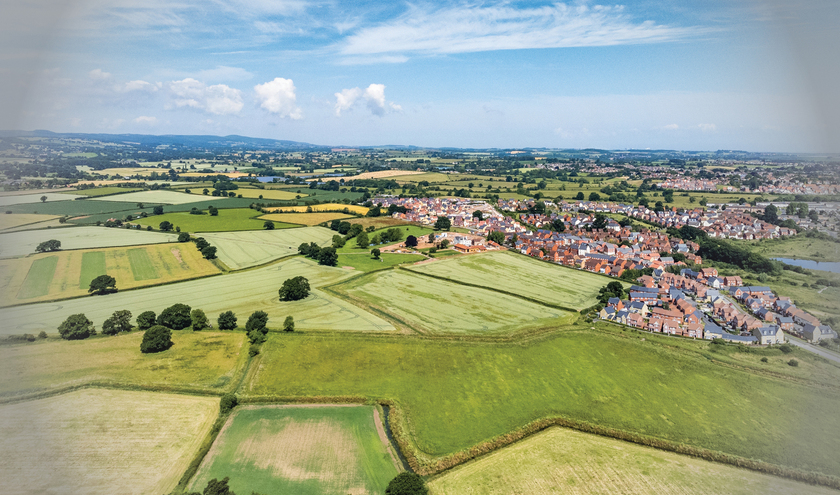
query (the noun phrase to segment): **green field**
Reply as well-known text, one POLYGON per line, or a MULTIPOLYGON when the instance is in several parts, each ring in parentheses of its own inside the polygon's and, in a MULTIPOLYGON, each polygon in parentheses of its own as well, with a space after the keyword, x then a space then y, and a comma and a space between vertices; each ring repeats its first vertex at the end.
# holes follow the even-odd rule
MULTIPOLYGON (((375 235, 380 234, 391 228, 398 228, 402 233, 402 237, 400 241, 396 242, 382 243, 379 247, 391 245, 400 242, 404 242, 408 235, 413 235, 416 237, 426 236, 435 231, 432 229, 411 224, 413 225, 404 225, 393 227, 386 227, 378 229, 373 232, 368 234, 369 239, 375 235)), ((350 253, 369 252, 371 248, 378 247, 372 245, 365 249, 359 249, 354 238, 347 241, 346 245, 338 250, 339 253, 350 253)))
POLYGON ((133 188, 113 186, 105 186, 103 187, 99 187, 87 189, 75 190, 69 193, 63 193, 66 194, 71 194, 89 197, 92 198, 127 193, 131 193, 144 190, 141 188, 133 188))
MULTIPOLYGON (((263 230, 264 221, 256 218, 262 214, 258 211, 247 208, 236 208, 232 209, 220 209, 217 217, 208 214, 200 215, 195 215, 185 212, 167 213, 136 220, 136 223, 158 229, 161 222, 168 221, 185 232, 219 232, 253 230, 263 230)), ((287 224, 275 222, 275 229, 298 227, 298 225, 287 224)))
POLYGON ((452 469, 429 483, 430 495, 451 495, 474 494, 502 495, 525 493, 537 495, 562 493, 656 495, 671 493, 690 495, 750 495, 758 493, 769 495, 806 494, 836 495, 836 490, 810 485, 647 447, 563 428, 552 428, 472 462, 452 469))
POLYGON ((25 299, 43 296, 47 294, 58 264, 58 256, 49 256, 33 261, 18 293, 18 299, 25 299))
POLYGON ((0 455, 0 475, 5 493, 68 493, 91 494, 124 493, 168 493, 174 489, 218 415, 218 398, 131 391, 88 389, 36 400, 0 406, 0 449, 13 455, 0 455))
POLYGON ((192 481, 190 490, 200 490, 213 478, 220 479, 229 475, 231 489, 239 493, 292 493, 300 495, 333 494, 383 494, 388 482, 398 473, 386 442, 378 435, 372 406, 326 406, 322 407, 266 406, 245 406, 237 409, 229 419, 192 481))
POLYGON ((61 241, 61 250, 111 247, 173 242, 177 241, 177 235, 169 233, 153 232, 138 230, 85 226, 69 227, 24 231, 0 234, 0 256, 5 257, 25 256, 34 253, 37 245, 44 241, 52 239, 61 241))
POLYGON ((266 231, 245 231, 230 233, 206 233, 199 234, 217 248, 217 256, 230 268, 235 270, 260 265, 282 257, 298 254, 298 248, 300 244, 314 242, 323 247, 332 245, 332 236, 337 233, 322 227, 305 227, 266 231))
POLYGON ((146 249, 142 248, 128 249, 127 254, 133 276, 136 281, 159 279, 160 276, 155 266, 146 249))
POLYGON ((133 203, 163 204, 176 205, 208 201, 205 198, 185 193, 165 190, 157 190, 143 191, 141 190, 137 192, 131 192, 101 199, 95 198, 97 201, 103 200, 133 203))
POLYGON ((509 292, 550 304, 582 310, 597 303, 598 290, 611 281, 606 278, 587 272, 554 265, 509 252, 489 252, 481 255, 462 256, 409 268, 410 270, 445 278, 457 282, 462 282, 509 292))
MULTIPOLYGON (((120 292, 103 296, 4 308, 5 325, 0 328, 0 335, 46 332, 55 333, 59 324, 71 314, 83 313, 98 326, 117 309, 127 309, 136 315, 147 310, 158 312, 177 302, 203 309, 214 324, 219 313, 232 309, 238 316, 240 325, 244 325, 248 315, 257 310, 266 311, 270 317, 269 328, 280 329, 286 316, 292 315, 299 330, 380 331, 394 331, 393 325, 374 314, 319 289, 319 287, 341 281, 356 274, 351 270, 320 266, 308 260, 298 257, 257 269, 136 290, 120 292), (278 291, 284 280, 298 275, 307 277, 314 291, 305 300, 280 303, 278 291)), ((192 247, 190 252, 199 253, 192 247)))
MULTIPOLYGON (((716 363, 708 355, 709 342, 655 337, 641 332, 566 331, 529 344, 497 344, 356 336, 271 335, 252 392, 259 394, 316 396, 357 394, 362 396, 392 398, 405 410, 416 447, 430 456, 445 456, 506 433, 540 418, 560 416, 788 466, 839 476, 840 458, 836 454, 836 431, 840 418, 835 414, 840 398, 837 388, 813 387, 802 381, 779 378, 716 363), (802 421, 804 417, 822 418, 818 421, 802 421), (671 341, 682 343, 677 347, 670 346, 671 341)), ((818 361, 801 352, 796 359, 818 361)))
POLYGON ((416 331, 433 334, 497 335, 519 331, 554 327, 567 323, 573 314, 521 299, 508 296, 490 290, 473 288, 410 273, 403 270, 388 270, 353 279, 344 284, 332 287, 334 291, 349 296, 363 307, 371 306, 395 318, 403 325, 416 331))
POLYGON ((738 244, 746 247, 752 251, 771 258, 781 258, 804 259, 818 261, 840 261, 840 243, 831 241, 806 237, 802 235, 792 237, 754 241, 734 241, 738 244))
POLYGON ((50 193, 21 194, 0 196, 0 207, 6 207, 12 205, 29 205, 35 207, 39 205, 43 205, 41 198, 46 197, 46 202, 59 202, 68 200, 78 196, 65 193, 50 193))
POLYGON ((82 254, 81 273, 79 279, 79 289, 89 290, 91 281, 100 275, 107 274, 106 265, 106 257, 105 252, 99 251, 95 251, 91 252, 86 252, 82 254))
MULTIPOLYGON (((64 215, 71 217, 106 214, 118 218, 123 218, 129 214, 138 215, 143 211, 132 204, 107 200, 98 201, 86 200, 67 200, 63 201, 52 201, 44 203, 17 204, 3 207, 8 211, 14 213, 33 214, 64 215)), ((146 210, 150 211, 154 204, 146 204, 146 210)))
POLYGON ((338 266, 343 267, 351 267, 356 270, 367 272, 386 268, 406 263, 412 263, 426 259, 422 255, 404 254, 395 254, 385 253, 381 255, 379 260, 374 259, 372 255, 368 253, 361 253, 359 254, 340 254, 338 260, 338 266))
MULTIPOLYGON (((243 332, 186 331, 173 331, 174 346, 167 351, 155 354, 141 354, 139 348, 144 332, 138 332, 78 341, 46 341, 35 344, 0 347, 0 396, 21 394, 94 381, 103 381, 123 384, 192 387, 222 391, 229 387, 237 370, 243 366, 248 353, 240 351, 247 341, 243 332)), ((101 328, 102 319, 95 319, 96 328, 101 328)), ((117 305, 112 311, 121 308, 117 305)))

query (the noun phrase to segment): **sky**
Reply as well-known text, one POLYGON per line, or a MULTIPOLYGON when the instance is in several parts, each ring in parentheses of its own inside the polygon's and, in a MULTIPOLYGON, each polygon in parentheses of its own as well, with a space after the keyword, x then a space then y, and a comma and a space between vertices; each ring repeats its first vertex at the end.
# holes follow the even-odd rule
POLYGON ((834 0, 637 0, 614 4, 594 2, 446 2, 275 0, 2 0, 0 10, 0 129, 109 133, 245 135, 337 146, 410 145, 429 147, 514 148, 518 147, 706 150, 729 149, 775 152, 840 152, 840 44, 833 32, 840 18, 840 4, 834 0))

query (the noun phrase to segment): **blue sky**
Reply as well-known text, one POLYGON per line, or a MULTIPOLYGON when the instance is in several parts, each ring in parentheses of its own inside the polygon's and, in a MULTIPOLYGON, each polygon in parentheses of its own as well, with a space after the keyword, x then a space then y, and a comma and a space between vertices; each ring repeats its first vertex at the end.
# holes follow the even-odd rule
POLYGON ((0 128, 87 132, 174 134, 237 134, 337 145, 413 144, 418 146, 733 149, 764 151, 839 151, 840 105, 834 84, 840 71, 840 55, 832 32, 839 10, 830 0, 630 1, 619 4, 588 2, 328 2, 301 0, 119 0, 107 1, 31 0, 19 5, 3 4, 0 40, 0 128))

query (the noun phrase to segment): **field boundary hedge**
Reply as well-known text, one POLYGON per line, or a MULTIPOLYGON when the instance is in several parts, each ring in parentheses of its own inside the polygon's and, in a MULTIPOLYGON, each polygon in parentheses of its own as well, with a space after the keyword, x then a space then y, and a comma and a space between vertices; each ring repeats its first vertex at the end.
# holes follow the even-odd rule
POLYGON ((168 393, 201 396, 221 396, 228 392, 228 387, 221 389, 172 385, 154 385, 132 384, 101 380, 92 380, 83 383, 73 384, 14 395, 5 395, 0 398, 0 405, 4 405, 41 399, 89 388, 168 393))

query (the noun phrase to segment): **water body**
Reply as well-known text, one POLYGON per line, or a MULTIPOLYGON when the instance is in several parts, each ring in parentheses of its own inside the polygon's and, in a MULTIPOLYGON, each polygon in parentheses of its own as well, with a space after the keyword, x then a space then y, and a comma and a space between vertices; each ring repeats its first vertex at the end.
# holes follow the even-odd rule
POLYGON ((772 258, 775 260, 780 261, 789 265, 798 266, 806 269, 826 271, 834 273, 840 273, 840 262, 821 262, 809 260, 803 260, 784 258, 772 258))
POLYGON ((273 182, 274 179, 278 179, 278 181, 284 182, 287 180, 285 177, 273 176, 260 176, 262 177, 257 177, 257 180, 262 183, 268 183, 273 182))

